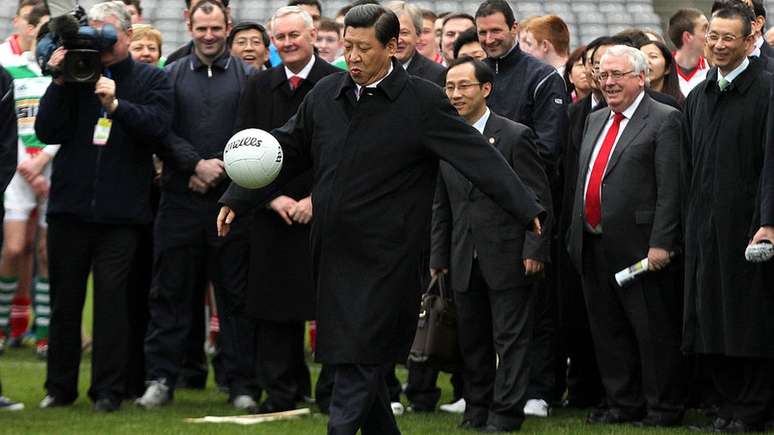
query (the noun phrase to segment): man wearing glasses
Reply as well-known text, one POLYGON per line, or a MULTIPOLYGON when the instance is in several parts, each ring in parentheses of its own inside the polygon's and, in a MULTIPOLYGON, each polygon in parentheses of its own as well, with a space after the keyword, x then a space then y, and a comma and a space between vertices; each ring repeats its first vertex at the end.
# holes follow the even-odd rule
POLYGON ((762 213, 759 189, 767 140, 767 115, 770 104, 771 74, 765 71, 763 63, 746 57, 755 39, 751 26, 753 16, 748 7, 729 6, 713 12, 706 40, 715 64, 704 82, 695 89, 686 101, 687 140, 684 153, 685 199, 685 308, 683 342, 684 351, 699 355, 709 369, 720 400, 718 417, 705 429, 717 432, 747 432, 763 430, 771 411, 774 377, 771 367, 774 352, 772 311, 774 307, 771 279, 774 274, 774 262, 752 264, 744 260, 743 252, 751 240, 771 239, 771 213, 762 213))
MULTIPOLYGON (((532 333, 532 311, 537 290, 534 283, 543 279, 544 264, 549 256, 551 217, 545 221, 543 235, 537 236, 478 189, 448 162, 441 162, 434 203, 431 261, 432 275, 452 268, 451 283, 458 312, 460 349, 463 361, 463 376, 466 387, 463 394, 466 404, 462 427, 470 429, 483 428, 485 432, 518 431, 524 420, 524 408, 529 380, 529 372, 526 357, 532 333)), ((497 149, 529 188, 535 192, 539 202, 549 208, 551 197, 548 180, 537 150, 535 133, 528 127, 491 112, 486 104, 495 78, 493 70, 483 62, 469 57, 463 57, 452 62, 446 74, 445 87, 447 97, 463 119, 486 137, 488 143, 497 149)))
POLYGON ((632 47, 617 45, 607 49, 600 62, 597 78, 608 108, 593 112, 588 116, 579 158, 579 169, 568 239, 570 256, 581 276, 592 337, 609 409, 593 413, 586 419, 590 423, 617 423, 634 422, 643 426, 671 426, 679 423, 684 413, 684 387, 681 377, 682 360, 680 348, 680 295, 674 288, 673 268, 669 268, 670 254, 679 245, 679 152, 681 141, 682 118, 679 111, 656 101, 646 94, 647 62, 642 53, 632 47), (648 259, 650 272, 625 288, 618 287, 613 279, 614 274, 644 258, 648 259))

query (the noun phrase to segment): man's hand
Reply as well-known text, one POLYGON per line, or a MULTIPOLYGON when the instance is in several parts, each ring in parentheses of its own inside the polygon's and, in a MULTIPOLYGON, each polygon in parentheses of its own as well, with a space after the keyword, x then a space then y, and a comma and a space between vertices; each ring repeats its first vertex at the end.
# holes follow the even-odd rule
POLYGON ((311 196, 302 199, 296 203, 296 205, 290 213, 292 220, 298 223, 303 224, 308 224, 312 220, 313 214, 313 208, 312 203, 311 196))
POLYGON ((763 241, 768 241, 774 244, 774 226, 762 226, 756 233, 753 238, 750 244, 754 244, 759 243, 763 241))
MULTIPOLYGON (((57 72, 62 70, 63 66, 64 59, 67 51, 64 47, 58 47, 52 54, 47 64, 48 68, 53 72, 57 72)), ((52 80, 53 82, 59 85, 64 84, 64 79, 60 76, 52 80)))
POLYGON ((659 248, 650 248, 648 252, 648 267, 650 271, 657 271, 662 269, 668 265, 671 261, 669 252, 663 249, 659 248))
POLYGON ((48 196, 49 190, 50 185, 47 179, 43 175, 39 175, 30 182, 30 185, 36 198, 40 199, 44 199, 48 196))
POLYGON ((204 182, 210 186, 213 186, 225 176, 224 162, 219 159, 203 159, 198 162, 195 168, 195 175, 204 182))
POLYGON ((528 258, 523 260, 525 271, 525 275, 529 276, 540 273, 544 270, 544 263, 540 261, 528 258))
POLYGON ((209 185, 196 175, 194 173, 189 179, 189 183, 188 185, 189 189, 200 194, 206 194, 210 187, 209 185))
POLYGON ((448 268, 430 268, 430 272, 431 278, 435 278, 437 275, 442 274, 448 273, 448 268))
POLYGON ((227 206, 222 206, 218 215, 216 223, 217 229, 217 233, 219 237, 226 237, 230 230, 230 224, 235 220, 236 216, 235 212, 227 206))
MULTIPOLYGON (((291 213, 294 212, 297 206, 298 202, 291 198, 283 195, 276 198, 269 203, 270 208, 276 212, 288 225, 292 225, 293 221, 291 219, 291 213)), ((311 209, 310 214, 311 216, 311 209)))
POLYGON ((96 83, 95 88, 95 93, 98 97, 102 106, 108 113, 112 114, 116 107, 116 101, 115 92, 116 88, 115 81, 102 75, 96 83))
POLYGON ((536 218, 533 218, 532 227, 532 232, 536 234, 537 236, 541 236, 542 234, 542 227, 540 221, 538 217, 534 217, 536 218))
POLYGON ((34 156, 21 162, 17 167, 17 171, 24 177, 27 182, 31 184, 36 177, 41 174, 46 165, 51 161, 51 156, 44 152, 39 152, 34 156))

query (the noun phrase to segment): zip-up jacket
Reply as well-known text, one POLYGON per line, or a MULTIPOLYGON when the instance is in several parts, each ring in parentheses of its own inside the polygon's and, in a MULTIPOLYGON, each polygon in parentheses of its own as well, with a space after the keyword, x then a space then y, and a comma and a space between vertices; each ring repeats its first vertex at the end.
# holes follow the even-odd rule
POLYGON ((537 144, 538 150, 545 161, 553 166, 564 150, 568 126, 567 106, 569 101, 567 90, 563 78, 554 67, 548 65, 520 50, 516 44, 509 53, 498 59, 485 59, 496 72, 492 93, 486 102, 492 111, 511 120, 527 125, 534 130, 537 136, 537 144))
POLYGON ((128 58, 105 69, 104 74, 116 82, 116 94, 119 104, 115 113, 106 116, 112 120, 112 126, 107 144, 103 146, 93 145, 94 130, 99 118, 107 115, 94 92, 94 84, 51 84, 41 100, 35 126, 36 136, 45 144, 62 144, 53 162, 48 216, 83 222, 107 224, 141 224, 151 221, 150 188, 153 177, 152 149, 169 131, 173 109, 172 89, 165 73, 156 67, 136 62, 128 58))
POLYGON ((159 152, 164 164, 162 179, 162 190, 166 192, 182 193, 193 197, 206 203, 216 203, 229 184, 229 179, 225 179, 204 195, 192 192, 188 187, 190 177, 194 173, 196 165, 201 159, 223 158, 223 150, 228 140, 234 132, 241 93, 249 76, 257 71, 239 59, 231 56, 227 51, 211 64, 206 66, 195 54, 190 54, 167 66, 167 71, 173 87, 175 102, 175 109, 171 130, 159 152))

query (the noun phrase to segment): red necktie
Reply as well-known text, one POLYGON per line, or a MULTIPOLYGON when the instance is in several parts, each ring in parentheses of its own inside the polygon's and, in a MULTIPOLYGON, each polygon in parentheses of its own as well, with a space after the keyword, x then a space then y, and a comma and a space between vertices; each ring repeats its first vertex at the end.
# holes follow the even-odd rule
POLYGON ((303 80, 301 77, 297 76, 291 76, 289 79, 291 90, 296 90, 300 85, 303 80))
POLYGON ((615 113, 612 124, 605 137, 593 165, 591 174, 589 180, 585 198, 585 215, 588 223, 592 228, 596 228, 601 222, 601 184, 612 149, 618 135, 621 121, 626 118, 620 113, 615 113))

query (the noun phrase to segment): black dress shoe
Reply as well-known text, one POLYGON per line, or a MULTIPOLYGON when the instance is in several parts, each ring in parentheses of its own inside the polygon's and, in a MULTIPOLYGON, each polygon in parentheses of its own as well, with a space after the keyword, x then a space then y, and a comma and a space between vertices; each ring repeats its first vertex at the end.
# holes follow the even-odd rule
POLYGON ((280 412, 287 411, 295 409, 294 406, 279 406, 268 400, 266 400, 258 406, 256 414, 264 414, 280 412))
POLYGON ((507 433, 516 432, 520 431, 520 426, 513 427, 507 428, 492 424, 488 424, 478 431, 485 433, 507 433))
POLYGON ((593 412, 588 416, 586 422, 589 424, 616 424, 629 423, 640 420, 642 416, 624 413, 618 410, 613 409, 609 409, 601 413, 593 412))
POLYGON ((458 426, 459 429, 468 430, 473 430, 477 431, 481 429, 486 425, 485 422, 466 419, 461 422, 458 426))
POLYGON ((717 417, 708 424, 704 425, 693 425, 689 426, 689 429, 696 432, 715 433, 720 433, 724 432, 725 428, 733 421, 722 417, 717 417))
POLYGON ((675 417, 671 416, 669 417, 662 415, 658 415, 650 414, 641 420, 633 422, 631 426, 644 428, 647 427, 671 427, 678 426, 683 418, 679 417, 675 417))
POLYGON ((94 410, 97 412, 104 412, 108 413, 117 411, 120 407, 120 401, 109 398, 101 398, 96 401, 94 405, 94 410))
POLYGON ((737 419, 733 419, 723 430, 723 432, 728 433, 741 433, 762 432, 764 429, 764 425, 761 424, 757 425, 752 425, 745 423, 737 419))

